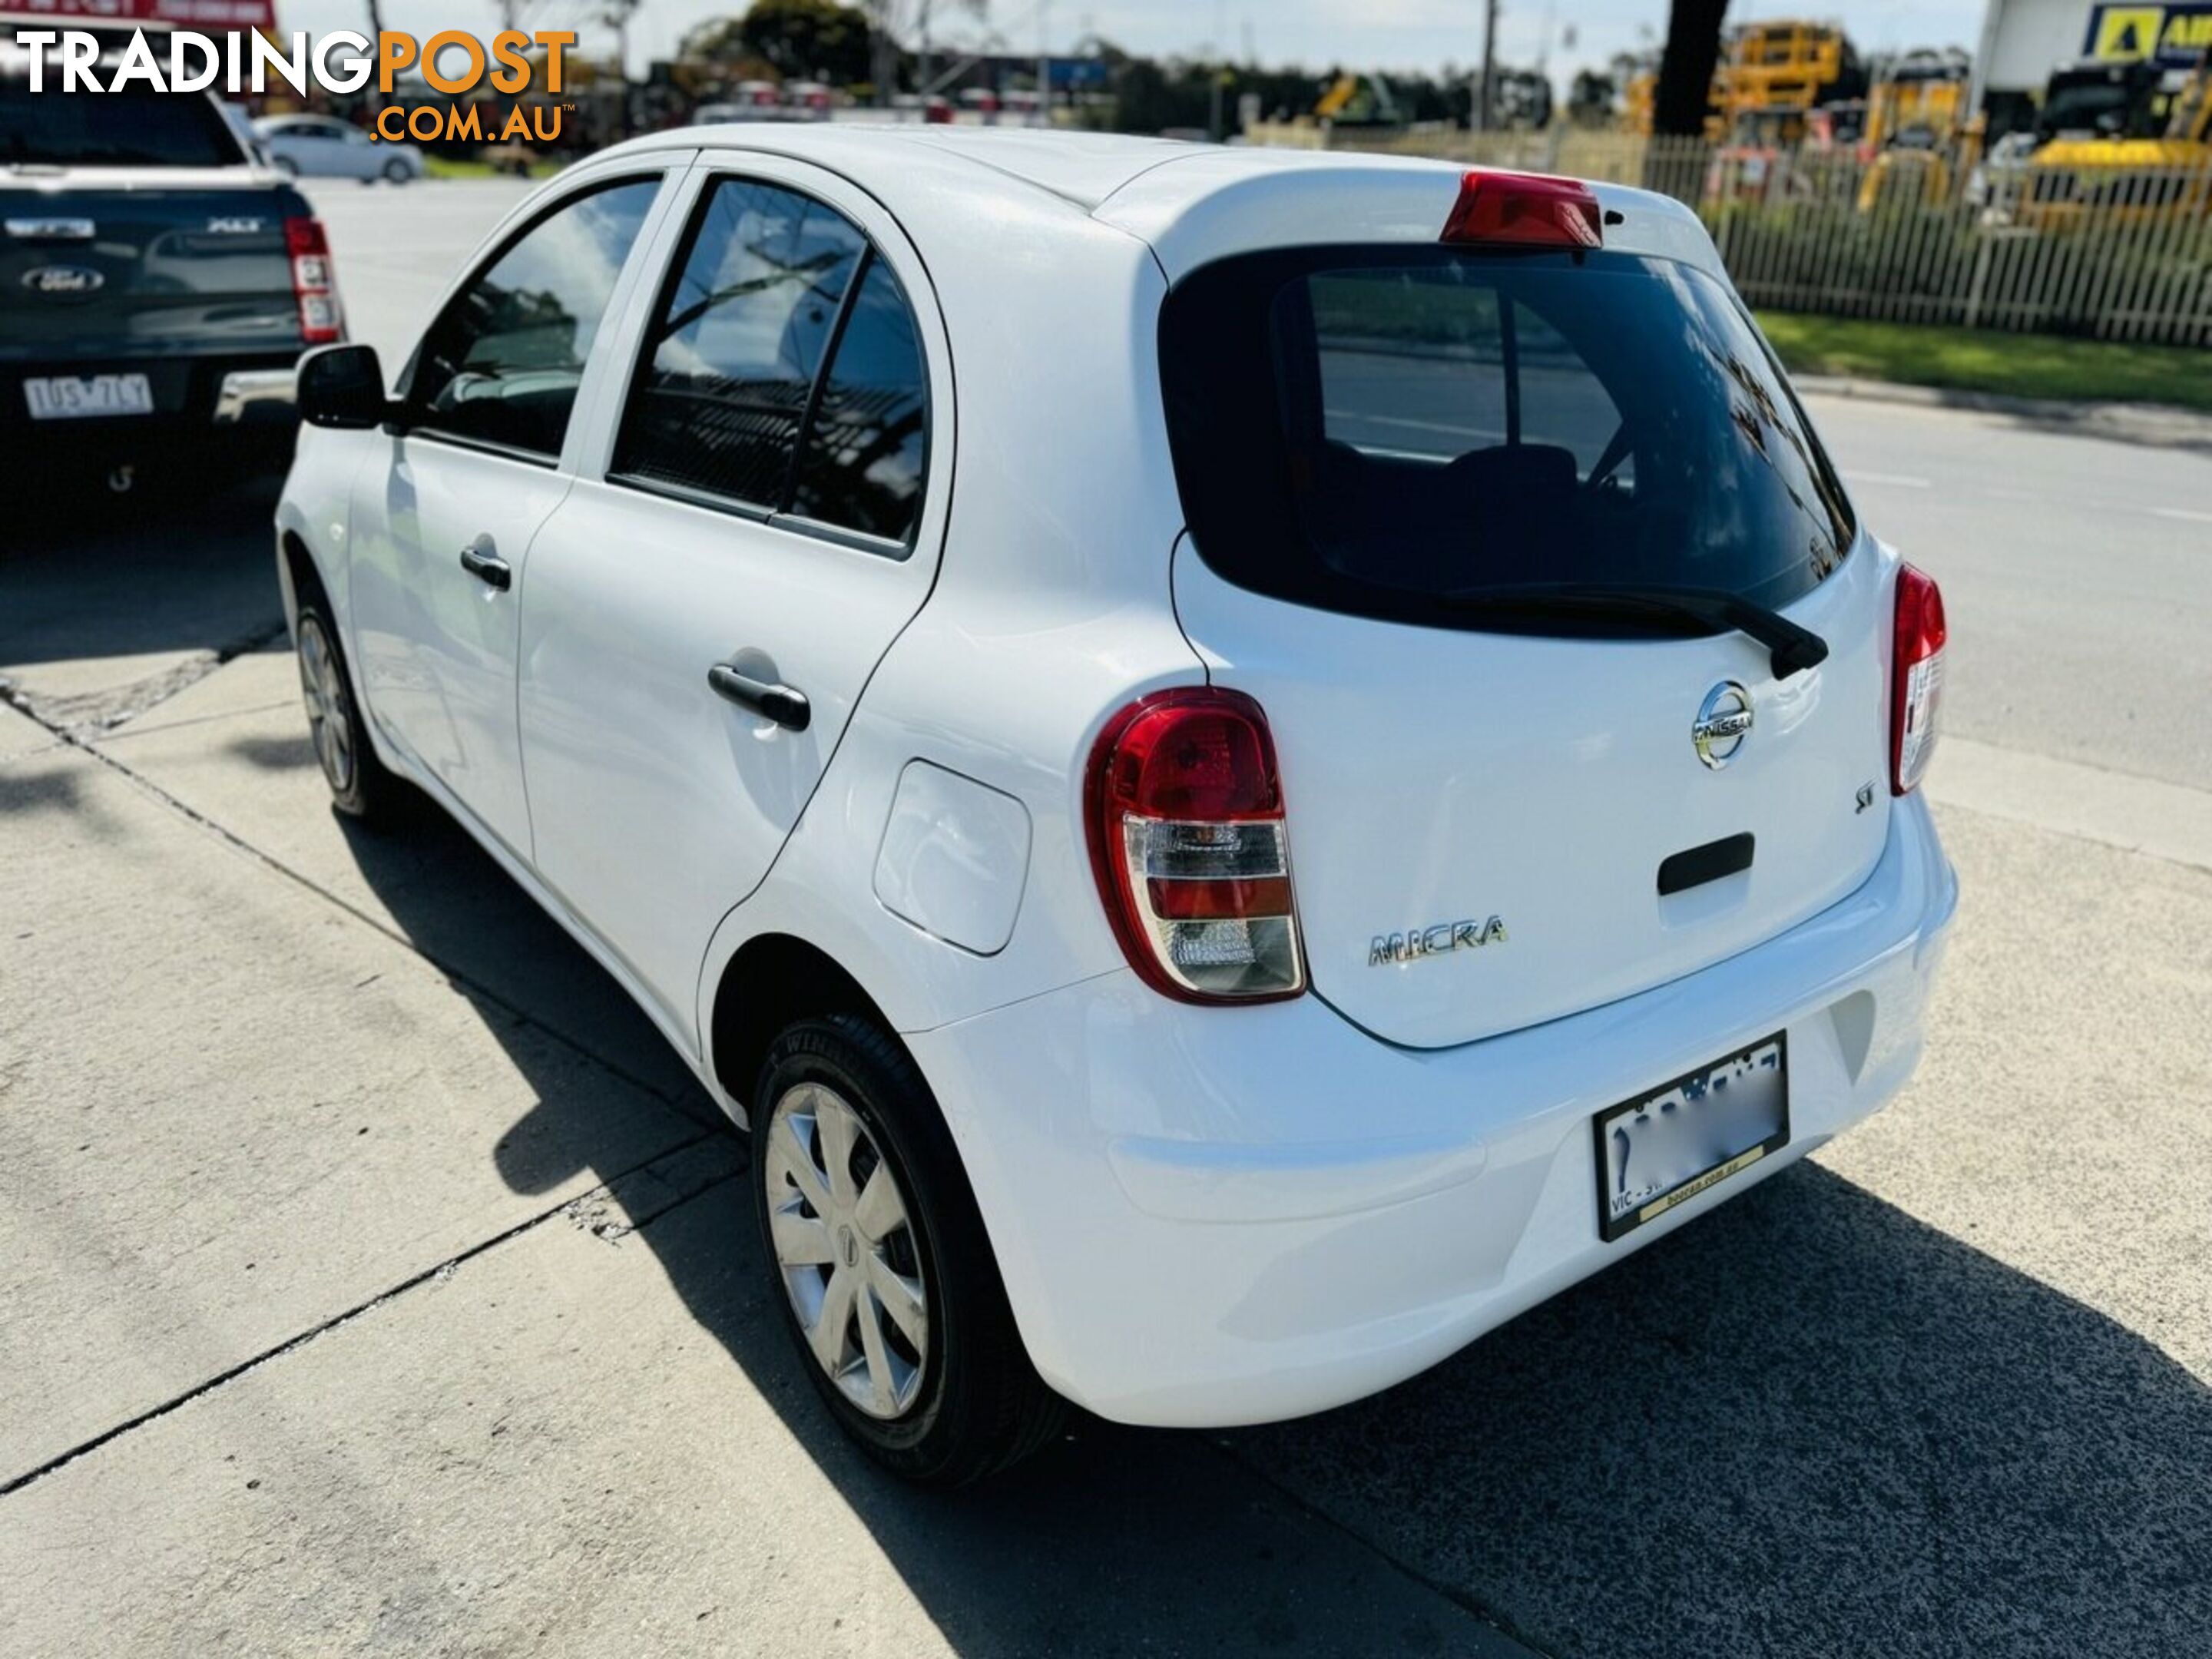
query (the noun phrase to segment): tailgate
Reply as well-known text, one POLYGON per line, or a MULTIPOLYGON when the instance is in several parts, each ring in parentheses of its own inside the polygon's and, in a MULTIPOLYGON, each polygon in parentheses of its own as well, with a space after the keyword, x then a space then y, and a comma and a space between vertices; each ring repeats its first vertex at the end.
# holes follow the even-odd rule
POLYGON ((0 357, 47 362, 281 350, 299 346, 299 320, 284 232, 286 211, 303 212, 288 191, 248 185, 200 188, 168 182, 160 188, 0 188, 0 357))
POLYGON ((1279 755, 1295 903, 1314 989, 1377 1036, 1416 1048, 1452 1045, 1571 1014, 1691 973, 1796 926, 1856 887, 1880 859, 1889 817, 1886 674, 1893 572, 1863 535, 1781 373, 1723 280, 1675 259, 1575 246, 1458 246, 1428 241, 1274 248, 1222 259, 1180 278, 1165 303, 1160 353, 1170 439, 1189 529, 1172 575, 1177 615, 1218 684, 1253 696, 1265 711, 1279 755))
POLYGON ((1887 573, 1871 543, 1793 615, 1829 640, 1832 654, 1818 669, 1777 681, 1759 646, 1740 635, 1642 641, 1548 639, 1403 626, 1281 603, 1225 582, 1184 543, 1173 572, 1178 616, 1220 684, 1254 696, 1267 712, 1280 766, 1297 905, 1313 988, 1360 1026, 1413 1048, 1449 1046, 1571 1014, 1702 969, 1784 931, 1848 895, 1879 861, 1889 822, 1881 613, 1887 573), (1752 729, 1723 769, 1700 761, 1692 728, 1712 688, 1741 684, 1753 708, 1752 729), (1719 846, 1712 859, 1731 862, 1748 836, 1745 868, 1664 893, 1660 872, 1669 858, 1719 846))

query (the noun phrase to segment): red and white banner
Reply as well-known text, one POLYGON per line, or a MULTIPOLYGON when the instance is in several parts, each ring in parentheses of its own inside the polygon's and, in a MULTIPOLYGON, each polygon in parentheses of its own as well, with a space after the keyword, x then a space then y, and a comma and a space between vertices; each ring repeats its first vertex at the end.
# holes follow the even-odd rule
POLYGON ((275 28, 275 0, 0 0, 0 29, 54 21, 125 27, 151 25, 216 30, 264 30, 275 28))

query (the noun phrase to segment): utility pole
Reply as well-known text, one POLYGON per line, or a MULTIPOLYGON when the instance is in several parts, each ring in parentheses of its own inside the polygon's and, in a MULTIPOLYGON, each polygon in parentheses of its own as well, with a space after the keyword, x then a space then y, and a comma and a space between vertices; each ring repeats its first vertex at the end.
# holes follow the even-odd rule
POLYGON ((1038 7, 1039 48, 1038 68, 1038 110, 1041 125, 1047 128, 1052 127, 1052 101, 1051 63, 1049 43, 1049 0, 1041 0, 1038 7))
POLYGON ((1212 61, 1210 71, 1212 83, 1208 132, 1215 142, 1221 142, 1224 137, 1223 103, 1224 94, 1224 65, 1225 58, 1225 0, 1216 0, 1213 20, 1213 41, 1209 52, 1212 61))
MULTIPOLYGON (((383 96, 377 76, 373 73, 365 86, 368 99, 369 124, 373 127, 383 106, 383 96)), ((378 49, 382 33, 381 0, 367 0, 370 39, 373 52, 378 49)))
POLYGON ((1499 0, 1486 0, 1486 16, 1482 64, 1472 125, 1478 132, 1489 131, 1493 121, 1495 76, 1494 56, 1499 0))
POLYGON ((618 137, 627 138, 633 131, 629 74, 628 64, 628 31, 630 21, 640 0, 612 0, 612 5, 606 20, 615 30, 617 40, 616 67, 620 92, 618 122, 618 137))

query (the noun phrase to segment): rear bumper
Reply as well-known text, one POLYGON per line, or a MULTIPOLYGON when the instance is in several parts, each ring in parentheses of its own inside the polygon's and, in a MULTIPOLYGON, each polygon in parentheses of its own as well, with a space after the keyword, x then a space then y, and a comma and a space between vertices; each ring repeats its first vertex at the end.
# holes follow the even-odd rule
POLYGON ((296 370, 293 367, 226 371, 219 383, 210 422, 216 426, 290 426, 296 423, 296 370))
POLYGON ((1368 1037, 1313 996, 1267 1007, 1226 1011, 1170 1004, 1121 971, 908 1039, 953 1124, 1032 1360, 1051 1385, 1100 1415, 1132 1423, 1206 1427, 1293 1417, 1360 1398, 1425 1369, 1489 1329, 1741 1192, 1877 1109, 1905 1084, 1921 1052, 1923 1014, 1957 895, 1925 804, 1916 796, 1895 804, 1885 856, 1858 892, 1796 928, 1696 975, 1572 1017, 1448 1050, 1403 1050, 1368 1037), (1776 1154, 1611 1245, 1598 1236, 1591 1115, 1781 1029, 1790 1034, 1791 1141, 1776 1154))
POLYGON ((281 435, 296 427, 295 380, 298 351, 248 356, 21 361, 0 359, 0 434, 14 443, 76 447, 92 443, 104 450, 133 443, 172 442, 202 436, 219 444, 263 435, 281 435), (143 374, 153 393, 155 410, 142 415, 40 420, 30 417, 23 382, 37 377, 143 374))

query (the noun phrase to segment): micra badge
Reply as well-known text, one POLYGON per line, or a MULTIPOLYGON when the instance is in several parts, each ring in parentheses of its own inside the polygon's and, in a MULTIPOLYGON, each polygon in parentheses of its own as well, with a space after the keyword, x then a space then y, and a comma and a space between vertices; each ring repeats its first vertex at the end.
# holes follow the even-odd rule
POLYGON ((1368 963, 1370 967, 1402 963, 1459 951, 1507 942, 1508 933, 1499 916, 1493 915, 1480 921, 1470 918, 1372 938, 1368 963))

